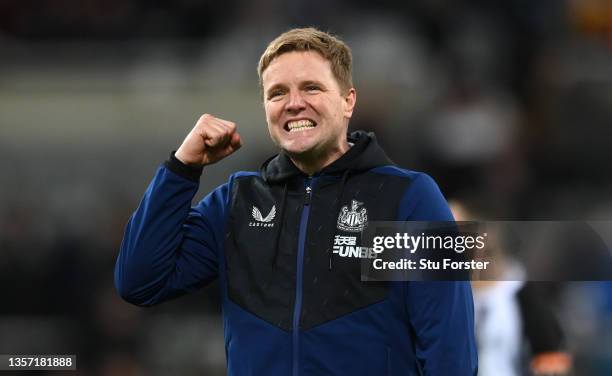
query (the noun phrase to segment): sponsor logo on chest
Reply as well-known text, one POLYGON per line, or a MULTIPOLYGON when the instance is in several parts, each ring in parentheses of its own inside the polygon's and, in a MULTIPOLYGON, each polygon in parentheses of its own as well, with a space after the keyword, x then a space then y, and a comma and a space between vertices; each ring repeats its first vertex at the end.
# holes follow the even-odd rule
POLYGON ((357 245, 357 236, 349 236, 335 235, 333 249, 333 253, 341 257, 358 258, 367 258, 371 259, 376 258, 376 254, 372 248, 357 245))
POLYGON ((254 220, 249 222, 249 227, 274 227, 273 221, 276 215, 276 209, 274 204, 269 213, 264 217, 259 209, 255 206, 253 206, 251 214, 254 220))

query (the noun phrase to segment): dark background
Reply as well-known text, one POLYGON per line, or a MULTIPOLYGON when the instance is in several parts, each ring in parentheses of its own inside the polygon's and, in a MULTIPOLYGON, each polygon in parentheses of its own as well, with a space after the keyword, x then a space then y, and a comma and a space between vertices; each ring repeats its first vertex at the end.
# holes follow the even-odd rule
MULTIPOLYGON (((340 35, 352 46, 358 103, 350 128, 374 131, 392 159, 405 168, 426 171, 435 178, 448 198, 475 197, 500 219, 612 219, 612 153, 609 146, 612 136, 612 0, 515 0, 495 1, 475 0, 355 1, 272 1, 0 0, 0 331, 0 354, 77 353, 79 371, 71 374, 94 375, 223 375, 226 366, 216 286, 152 309, 135 308, 121 301, 113 289, 112 272, 124 226, 159 164, 177 147, 201 113, 207 112, 238 123, 245 147, 226 161, 205 169, 199 196, 223 182, 232 171, 253 169, 276 151, 269 140, 257 84, 256 64, 269 40, 290 27, 313 25, 340 35)), ((610 375, 612 368, 612 290, 604 284, 570 283, 553 303, 568 334, 568 343, 576 357, 578 375, 610 375)))

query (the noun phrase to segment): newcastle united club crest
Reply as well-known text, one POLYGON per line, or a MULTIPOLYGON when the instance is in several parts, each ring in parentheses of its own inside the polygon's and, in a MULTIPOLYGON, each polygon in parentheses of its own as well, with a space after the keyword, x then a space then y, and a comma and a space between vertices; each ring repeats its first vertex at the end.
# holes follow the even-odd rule
POLYGON ((340 211, 337 222, 337 228, 344 231, 353 232, 361 232, 367 225, 367 212, 366 208, 362 207, 363 203, 352 199, 350 211, 347 205, 343 206, 340 211))

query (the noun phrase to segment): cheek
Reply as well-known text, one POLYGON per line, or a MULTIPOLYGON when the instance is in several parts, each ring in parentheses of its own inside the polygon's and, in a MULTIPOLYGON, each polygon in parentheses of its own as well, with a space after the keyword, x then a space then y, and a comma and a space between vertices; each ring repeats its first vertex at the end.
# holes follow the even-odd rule
POLYGON ((336 101, 331 100, 327 100, 324 104, 324 110, 328 117, 329 116, 334 122, 341 121, 339 120, 343 117, 342 114, 342 109, 341 104, 336 101))
POLYGON ((278 121, 281 113, 279 110, 279 106, 275 103, 271 103, 264 106, 265 113, 267 121, 269 124, 274 123, 278 121))
POLYGON ((338 118, 338 115, 341 114, 342 110, 341 103, 340 103, 334 98, 326 98, 319 103, 319 108, 325 113, 329 116, 333 118, 338 118))
POLYGON ((271 105, 265 105, 264 108, 266 120, 268 131, 271 137, 275 143, 277 143, 277 139, 276 135, 279 131, 277 125, 279 121, 279 116, 280 112, 277 110, 275 110, 275 106, 271 105))
POLYGON ((271 139, 274 144, 279 145, 279 135, 278 128, 274 126, 274 123, 269 119, 267 114, 266 113, 267 127, 268 133, 271 139))

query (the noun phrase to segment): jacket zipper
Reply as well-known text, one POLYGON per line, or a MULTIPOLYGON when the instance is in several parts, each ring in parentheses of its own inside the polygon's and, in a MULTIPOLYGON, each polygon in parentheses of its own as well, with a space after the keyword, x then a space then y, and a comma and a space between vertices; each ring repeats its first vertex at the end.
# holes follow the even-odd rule
POLYGON ((300 221, 298 237, 298 250, 297 261, 296 284, 296 293, 293 316, 292 327, 293 356, 292 369, 292 376, 299 376, 299 328, 301 313, 303 280, 303 263, 305 248, 306 235, 310 209, 310 204, 314 179, 308 176, 305 181, 305 197, 300 221))

